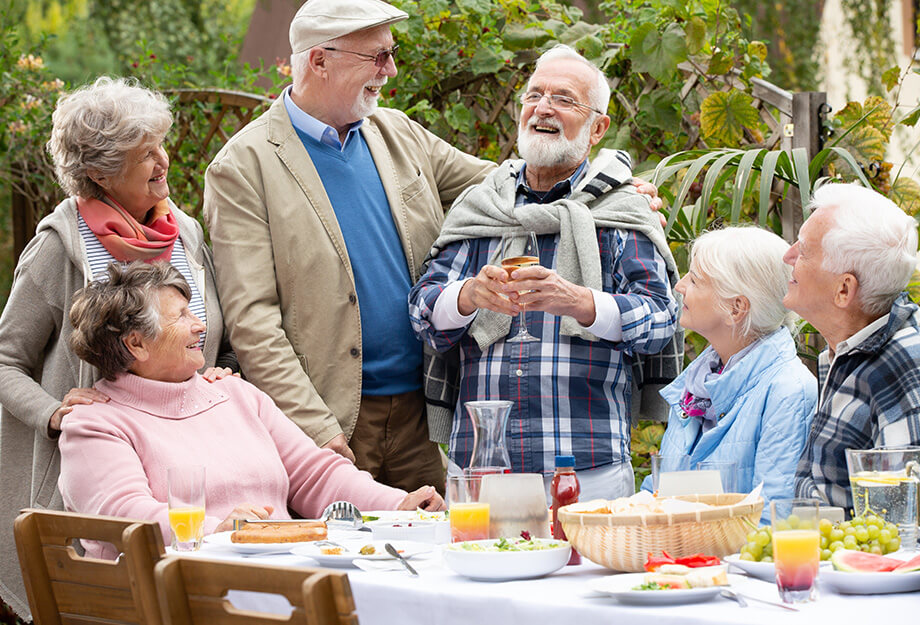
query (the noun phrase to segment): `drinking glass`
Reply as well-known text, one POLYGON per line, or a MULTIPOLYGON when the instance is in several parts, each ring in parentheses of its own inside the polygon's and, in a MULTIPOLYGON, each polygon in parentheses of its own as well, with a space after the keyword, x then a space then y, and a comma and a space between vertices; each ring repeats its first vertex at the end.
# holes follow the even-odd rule
POLYGON ((167 472, 168 502, 168 516, 173 535, 172 547, 178 551, 193 551, 199 549, 203 537, 205 513, 205 467, 198 465, 168 467, 167 472))
MULTIPOLYGON (((537 237, 534 232, 530 231, 523 234, 504 234, 501 241, 501 266, 507 273, 510 281, 512 272, 518 268, 539 265, 539 251, 537 237)), ((521 303, 521 310, 519 314, 519 329, 516 335, 506 340, 510 342, 535 342, 541 340, 529 333, 526 326, 525 305, 521 303)))
POLYGON ((549 516, 542 475, 523 473, 493 474, 483 476, 479 501, 489 504, 489 538, 518 538, 524 530, 534 537, 549 538, 549 516))
POLYGON ((695 470, 702 471, 718 472, 719 480, 723 493, 732 493, 736 492, 737 463, 733 461, 714 461, 706 460, 698 463, 695 470))
MULTIPOLYGON (((669 455, 662 455, 654 452, 650 457, 651 463, 652 489, 655 494, 659 494, 661 477, 663 473, 682 473, 691 471, 690 456, 685 454, 669 455)), ((682 482, 688 481, 692 476, 682 476, 670 476, 677 478, 682 482)), ((669 492, 668 495, 689 494, 685 492, 669 492)))
POLYGON ((913 446, 883 447, 867 450, 846 449, 846 456, 855 516, 876 515, 898 526, 899 540, 900 548, 912 550, 916 547, 918 530, 918 486, 920 482, 920 447, 913 446))
POLYGON ((451 534, 451 542, 460 542, 474 540, 488 539, 490 535, 490 507, 488 502, 480 500, 483 475, 465 475, 450 475, 447 479, 447 493, 451 534))
POLYGON ((770 502, 773 537, 773 554, 777 587, 782 601, 788 603, 811 601, 816 598, 814 582, 818 572, 820 556, 819 505, 818 499, 775 499, 770 502))

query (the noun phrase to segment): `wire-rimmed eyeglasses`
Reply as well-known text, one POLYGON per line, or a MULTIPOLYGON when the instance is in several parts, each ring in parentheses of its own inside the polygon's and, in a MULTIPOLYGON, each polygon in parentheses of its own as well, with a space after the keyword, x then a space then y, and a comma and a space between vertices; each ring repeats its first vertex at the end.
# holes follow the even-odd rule
POLYGON ((523 94, 520 98, 522 104, 536 106, 544 97, 548 98, 550 106, 556 110, 567 111, 575 107, 586 109, 605 116, 607 114, 591 106, 577 101, 573 98, 565 95, 555 94, 547 94, 535 91, 531 91, 523 94))
POLYGON ((395 62, 395 57, 399 47, 398 45, 395 45, 390 48, 378 51, 375 55, 368 54, 345 50, 333 47, 324 47, 323 50, 342 52, 355 55, 366 59, 373 60, 376 67, 383 68, 391 57, 395 62))

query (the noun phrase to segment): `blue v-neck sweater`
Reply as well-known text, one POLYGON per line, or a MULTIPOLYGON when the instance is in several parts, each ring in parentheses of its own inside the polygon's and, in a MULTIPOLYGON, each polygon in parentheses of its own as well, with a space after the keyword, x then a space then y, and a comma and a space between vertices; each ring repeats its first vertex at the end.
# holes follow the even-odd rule
POLYGON ((298 129, 298 134, 313 162, 332 205, 345 242, 355 279, 360 314, 363 354, 363 374, 362 393, 369 395, 393 395, 421 388, 422 349, 411 328, 408 317, 407 296, 412 285, 404 252, 374 160, 361 133, 354 133, 341 151, 315 140, 298 129))

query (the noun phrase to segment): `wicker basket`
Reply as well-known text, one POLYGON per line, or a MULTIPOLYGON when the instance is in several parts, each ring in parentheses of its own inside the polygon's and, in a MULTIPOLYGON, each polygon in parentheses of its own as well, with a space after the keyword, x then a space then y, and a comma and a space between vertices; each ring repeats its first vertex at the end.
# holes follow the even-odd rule
POLYGON ((722 557, 737 552, 746 540, 746 536, 758 523, 763 506, 762 498, 751 504, 740 504, 746 494, 722 494, 718 495, 690 495, 675 497, 680 500, 707 503, 718 508, 675 514, 617 515, 609 514, 587 514, 571 512, 564 507, 559 510, 559 517, 568 540, 582 555, 599 564, 618 571, 643 571, 649 551, 659 556, 663 549, 675 558, 700 553, 722 557))

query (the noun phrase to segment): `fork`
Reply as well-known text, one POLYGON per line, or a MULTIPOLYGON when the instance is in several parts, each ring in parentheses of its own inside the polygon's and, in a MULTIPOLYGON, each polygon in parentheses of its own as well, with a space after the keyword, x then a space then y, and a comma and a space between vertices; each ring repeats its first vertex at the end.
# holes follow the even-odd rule
POLYGON ((322 513, 322 520, 326 522, 331 521, 335 521, 353 525, 351 529, 367 531, 371 529, 365 526, 361 512, 354 504, 346 501, 337 501, 328 505, 322 513))
POLYGON ((743 594, 729 588, 723 588, 721 591, 721 595, 726 598, 736 601, 739 605, 739 607, 747 607, 747 601, 753 601, 789 610, 798 612, 799 609, 782 603, 765 600, 743 594))

